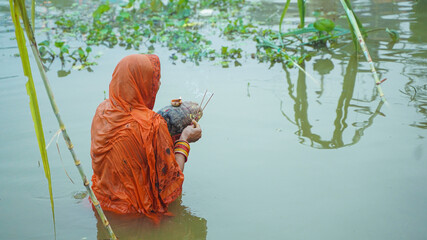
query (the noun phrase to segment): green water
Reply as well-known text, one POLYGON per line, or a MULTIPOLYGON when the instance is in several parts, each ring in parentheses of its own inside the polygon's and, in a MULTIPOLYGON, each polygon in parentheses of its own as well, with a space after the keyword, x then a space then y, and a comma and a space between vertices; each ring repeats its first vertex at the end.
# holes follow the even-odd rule
MULTIPOLYGON (((349 40, 338 49, 318 56, 305 63, 305 70, 321 82, 319 86, 297 69, 284 70, 279 66, 271 67, 248 58, 241 67, 222 68, 209 62, 196 66, 191 63, 172 65, 167 49, 156 48, 162 64, 162 85, 155 105, 156 110, 167 104, 171 98, 182 97, 189 100, 200 101, 206 88, 215 94, 200 123, 203 129, 203 138, 192 146, 190 158, 186 166, 183 197, 169 207, 176 216, 164 220, 158 227, 138 216, 107 215, 119 239, 399 239, 427 239, 427 148, 427 29, 427 1, 399 1, 361 0, 352 2, 357 13, 367 28, 390 28, 400 31, 401 40, 393 45, 384 31, 370 33, 367 43, 376 67, 386 82, 382 85, 387 101, 383 106, 377 96, 369 67, 362 56, 351 58, 352 44, 349 40)), ((7 0, 0 3, 0 109, 2 114, 0 120, 0 239, 54 239, 53 226, 47 184, 42 167, 37 163, 40 159, 19 59, 13 55, 18 52, 13 36, 7 0)), ((93 72, 73 71, 65 77, 58 78, 59 62, 54 63, 48 73, 59 108, 87 175, 91 175, 90 144, 90 126, 95 109, 103 99, 114 67, 121 58, 134 52, 121 49, 98 48, 103 54, 93 72)), ((81 193, 84 189, 64 142, 60 138, 61 162, 54 141, 48 150, 51 166, 55 205, 57 239, 103 239, 108 237, 87 200, 81 193), (75 183, 71 184, 64 171, 64 167, 75 183)), ((35 67, 34 74, 47 142, 54 134, 58 127, 35 67)), ((262 20, 277 13, 284 1, 264 2, 255 17, 262 20)), ((309 1, 307 14, 319 8, 342 12, 339 1, 309 1)), ((295 3, 290 8, 288 23, 298 23, 295 3)), ((68 7, 65 1, 57 1, 58 6, 68 7)))

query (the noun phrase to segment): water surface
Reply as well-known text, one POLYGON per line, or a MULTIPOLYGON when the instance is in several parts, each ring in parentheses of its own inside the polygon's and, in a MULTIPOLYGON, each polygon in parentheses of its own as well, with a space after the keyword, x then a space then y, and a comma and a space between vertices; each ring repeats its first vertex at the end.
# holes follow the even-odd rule
MULTIPOLYGON (((305 63, 306 70, 322 83, 317 85, 297 69, 284 70, 278 65, 272 67, 248 58, 241 67, 222 68, 209 62, 196 66, 192 64, 171 64, 167 49, 156 48, 162 64, 162 84, 154 109, 160 109, 172 98, 181 97, 199 102, 205 89, 216 93, 202 118, 203 138, 192 146, 191 155, 185 169, 184 194, 169 208, 176 216, 166 219, 158 227, 141 217, 107 214, 113 227, 120 239, 374 239, 425 239, 427 235, 427 190, 424 185, 427 180, 427 33, 425 29, 427 6, 425 1, 400 1, 360 0, 352 2, 357 13, 367 28, 390 28, 400 31, 401 40, 393 45, 384 30, 370 33, 367 43, 377 70, 386 81, 382 86, 388 103, 381 105, 368 65, 361 56, 353 56, 351 41, 342 41, 342 47, 318 56, 305 63)), ((54 239, 52 218, 47 186, 42 167, 37 163, 40 159, 19 59, 10 21, 7 2, 0 3, 1 16, 0 41, 0 109, 2 113, 0 133, 0 230, 4 239, 54 239)), ((61 113, 87 175, 91 175, 90 144, 90 125, 96 107, 103 99, 114 67, 121 58, 135 52, 122 49, 95 48, 103 54, 93 72, 72 70, 66 77, 58 77, 60 63, 54 63, 48 73, 61 113)), ((80 194, 84 189, 65 145, 60 138, 61 162, 54 142, 48 150, 50 160, 55 201, 57 239, 102 239, 108 237, 89 204, 80 194), (64 171, 64 167, 75 183, 71 184, 64 171)), ((34 73, 46 138, 50 139, 59 129, 35 67, 34 73)), ((320 9, 342 13, 338 0, 308 1, 309 12, 320 9)), ((263 2, 262 10, 253 17, 261 19, 278 12, 284 1, 263 2)), ((287 23, 297 22, 296 5, 292 3, 287 23)), ((56 1, 59 7, 70 7, 63 1, 56 1)), ((346 20, 338 20, 345 27, 346 20)))

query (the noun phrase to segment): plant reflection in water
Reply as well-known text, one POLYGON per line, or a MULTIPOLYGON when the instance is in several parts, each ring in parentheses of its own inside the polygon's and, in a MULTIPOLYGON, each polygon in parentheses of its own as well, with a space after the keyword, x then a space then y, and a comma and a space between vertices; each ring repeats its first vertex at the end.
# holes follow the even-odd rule
MULTIPOLYGON (((288 92, 289 96, 294 102, 294 121, 285 113, 283 101, 281 101, 280 107, 283 115, 287 120, 297 126, 298 130, 294 133, 299 137, 301 143, 314 148, 323 149, 335 149, 353 145, 359 142, 359 141, 364 134, 364 131, 372 125, 374 120, 377 115, 385 115, 380 112, 383 103, 381 100, 374 112, 371 112, 368 107, 355 105, 351 104, 351 100, 356 100, 353 98, 357 72, 357 61, 356 57, 351 57, 344 76, 342 92, 338 100, 336 111, 336 116, 334 122, 334 128, 331 140, 327 140, 319 134, 317 134, 312 131, 313 125, 310 123, 308 113, 308 101, 306 80, 306 76, 300 69, 298 76, 296 87, 296 96, 294 96, 294 85, 291 80, 289 72, 285 69, 287 76, 288 92), (352 138, 348 142, 344 138, 344 133, 348 126, 347 119, 350 107, 357 108, 354 112, 360 112, 361 109, 370 115, 368 119, 361 123, 353 123, 355 130, 352 138)), ((303 63, 301 67, 305 67, 303 63)), ((371 101, 375 100, 375 96, 371 101)), ((319 97, 322 96, 320 92, 319 97)))

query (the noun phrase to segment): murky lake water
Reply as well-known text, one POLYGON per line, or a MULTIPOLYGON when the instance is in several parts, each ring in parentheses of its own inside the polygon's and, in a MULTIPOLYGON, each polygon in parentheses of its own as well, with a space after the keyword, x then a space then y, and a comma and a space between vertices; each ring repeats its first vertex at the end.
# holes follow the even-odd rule
MULTIPOLYGON (((370 33, 367 43, 377 69, 387 81, 382 85, 388 103, 380 105, 368 64, 362 58, 351 57, 351 42, 332 52, 320 55, 305 64, 306 70, 322 82, 320 87, 296 69, 283 70, 280 66, 269 67, 248 58, 241 67, 224 68, 205 61, 198 68, 191 63, 172 65, 166 49, 155 49, 162 62, 162 84, 154 109, 162 108, 172 98, 181 96, 185 99, 199 101, 205 89, 216 93, 202 118, 203 139, 194 145, 185 172, 183 197, 171 205, 170 210, 176 215, 155 226, 142 217, 107 215, 117 235, 122 239, 385 239, 427 239, 427 139, 427 1, 357 0, 352 3, 367 28, 390 28, 400 31, 401 40, 393 46, 384 31, 370 33)), ((54 239, 52 218, 47 186, 42 167, 38 163, 40 157, 32 123, 20 60, 14 56, 18 51, 10 23, 7 0, 0 3, 0 69, 0 126, 0 230, 2 239, 54 239)), ((104 52, 93 72, 73 71, 66 77, 58 78, 59 63, 54 64, 48 74, 63 118, 87 175, 92 173, 89 153, 91 121, 96 107, 103 99, 114 67, 121 58, 134 52, 118 49, 96 49, 104 52)), ((102 239, 108 237, 91 208, 87 199, 78 196, 84 189, 64 142, 59 140, 63 164, 53 143, 48 150, 51 167, 55 204, 57 239, 102 239), (71 184, 64 171, 64 167, 76 183, 71 184)), ((33 68, 46 138, 50 139, 58 128, 36 68, 33 68)), ((321 8, 342 12, 339 1, 309 1, 309 12, 321 8)), ((284 1, 264 3, 260 19, 277 11, 284 1)))

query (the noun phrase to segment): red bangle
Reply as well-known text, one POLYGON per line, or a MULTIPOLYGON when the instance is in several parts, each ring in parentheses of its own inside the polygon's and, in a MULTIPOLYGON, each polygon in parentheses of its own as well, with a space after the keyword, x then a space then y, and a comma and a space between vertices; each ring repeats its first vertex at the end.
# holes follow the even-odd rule
POLYGON ((174 153, 176 154, 180 154, 184 156, 185 158, 185 162, 187 162, 189 153, 190 151, 190 146, 188 142, 184 140, 176 140, 174 146, 174 153))

